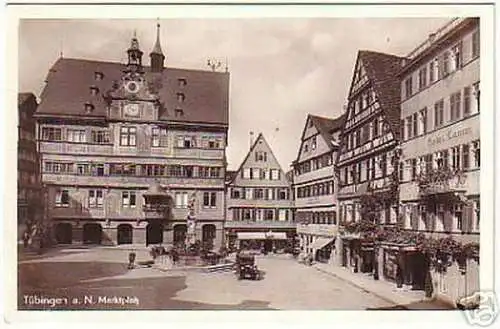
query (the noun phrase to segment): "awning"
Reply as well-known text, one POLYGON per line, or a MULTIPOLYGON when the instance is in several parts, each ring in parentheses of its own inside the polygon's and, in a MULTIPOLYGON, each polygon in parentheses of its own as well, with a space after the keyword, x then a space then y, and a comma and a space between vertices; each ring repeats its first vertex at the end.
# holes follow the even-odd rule
POLYGON ((237 235, 237 239, 242 240, 261 240, 266 239, 265 234, 264 232, 238 232, 237 235))
POLYGON ((268 239, 277 240, 286 240, 287 238, 286 232, 238 232, 237 235, 237 239, 240 240, 264 240, 268 239))
POLYGON ((312 243, 311 248, 316 250, 321 249, 330 243, 335 239, 331 238, 319 237, 312 243))

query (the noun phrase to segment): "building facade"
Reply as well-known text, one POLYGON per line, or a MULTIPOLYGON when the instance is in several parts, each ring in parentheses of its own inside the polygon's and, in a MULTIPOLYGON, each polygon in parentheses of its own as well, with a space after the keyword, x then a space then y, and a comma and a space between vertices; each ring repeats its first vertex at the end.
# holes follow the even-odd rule
MULTIPOLYGON (((401 73, 401 119, 402 151, 400 200, 402 204, 401 212, 404 220, 406 229, 425 233, 437 237, 451 234, 453 238, 464 243, 479 242, 480 196, 480 104, 479 100, 480 86, 479 19, 463 18, 452 20, 409 54, 401 73)), ((479 272, 477 262, 471 261, 467 272, 460 276, 457 268, 450 269, 445 278, 435 277, 436 290, 454 300, 460 296, 465 296, 479 289, 479 272)))
POLYGON ((335 176, 335 163, 339 146, 339 134, 344 120, 344 116, 332 119, 312 115, 308 115, 302 135, 297 158, 293 163, 293 185, 295 221, 297 222, 297 232, 301 249, 304 255, 312 255, 316 260, 327 261, 330 257, 334 240, 337 234, 337 214, 335 193, 337 188, 337 180, 335 176))
POLYGON ((228 237, 228 246, 269 251, 286 248, 295 238, 296 229, 292 210, 291 183, 275 157, 269 145, 262 134, 259 134, 237 171, 232 174, 227 183, 227 211, 225 227, 228 237))
MULTIPOLYGON (((395 186, 394 175, 397 171, 397 149, 399 141, 400 127, 400 84, 398 76, 402 61, 401 57, 369 51, 359 51, 349 92, 346 117, 340 137, 341 145, 336 165, 340 181, 338 194, 339 214, 340 224, 344 226, 352 222, 359 222, 363 220, 369 220, 378 225, 395 225, 397 220, 398 206, 397 200, 391 200, 377 205, 379 209, 375 218, 362 218, 362 207, 361 200, 364 195, 379 195, 390 192, 395 186)), ((339 251, 338 257, 343 265, 359 270, 369 272, 373 270, 373 246, 363 246, 357 237, 344 234, 336 249, 339 251)))
POLYGON ((143 65, 143 54, 135 35, 127 51, 127 64, 78 59, 60 58, 50 70, 37 112, 39 149, 41 156, 43 181, 48 187, 48 215, 51 220, 55 240, 59 243, 135 244, 178 243, 185 241, 189 230, 193 231, 197 240, 213 241, 216 247, 222 244, 225 209, 224 188, 225 166, 225 150, 227 146, 229 73, 169 68, 164 65, 165 56, 161 48, 158 24, 156 42, 150 55, 150 66, 143 65), (162 197, 168 195, 163 215, 154 212, 148 200, 157 200, 156 196, 162 197), (188 206, 193 209, 188 227, 188 206))
POLYGON ((36 141, 36 121, 33 117, 38 105, 36 98, 32 93, 20 93, 18 96, 18 177, 17 181, 18 185, 17 209, 18 215, 18 241, 26 239, 26 242, 36 234, 37 224, 42 218, 43 211, 41 182, 36 141))

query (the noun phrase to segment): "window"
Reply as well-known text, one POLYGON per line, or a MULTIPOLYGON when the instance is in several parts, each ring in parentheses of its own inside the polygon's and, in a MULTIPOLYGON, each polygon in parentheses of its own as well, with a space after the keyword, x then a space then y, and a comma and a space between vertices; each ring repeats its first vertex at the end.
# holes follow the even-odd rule
POLYGON ((44 167, 44 171, 48 173, 72 173, 73 171, 73 163, 52 162, 45 162, 44 167))
POLYGON ((452 70, 455 71, 460 69, 462 65, 462 44, 460 41, 458 44, 453 47, 451 51, 452 55, 452 70))
POLYGON ((427 85, 427 67, 423 66, 419 71, 419 88, 420 90, 424 89, 427 85))
POLYGON ((162 127, 153 127, 152 130, 152 138, 151 142, 153 147, 166 147, 167 145, 167 129, 162 127))
POLYGON ((204 147, 206 147, 210 149, 218 149, 222 148, 222 141, 219 139, 213 138, 209 138, 208 141, 204 147))
POLYGON ((254 191, 254 199, 259 200, 263 199, 264 197, 264 193, 262 188, 256 188, 254 191))
POLYGON ((273 220, 274 218, 274 210, 270 209, 266 209, 265 212, 265 220, 273 220))
POLYGON ((480 166, 480 141, 474 141, 473 144, 474 165, 477 168, 481 167, 480 166))
POLYGON ((443 54, 443 60, 442 64, 443 70, 442 75, 443 77, 447 76, 450 72, 450 53, 449 51, 445 51, 443 54))
POLYGON ((456 222, 456 229, 459 230, 463 230, 463 225, 462 212, 463 208, 462 205, 457 204, 457 205, 454 206, 454 215, 456 222))
POLYGON ((430 62, 429 67, 429 71, 430 81, 431 83, 437 81, 439 78, 439 62, 438 58, 436 58, 430 62))
POLYGON ((97 144, 105 144, 110 143, 110 136, 109 131, 98 130, 98 131, 93 130, 91 133, 91 137, 92 143, 97 144))
POLYGON ((177 139, 177 147, 180 148, 192 148, 196 147, 196 140, 194 136, 179 136, 177 139))
POLYGON ((135 176, 136 174, 136 165, 134 164, 110 163, 112 164, 109 164, 109 174, 112 176, 135 176))
POLYGON ((135 208, 136 206, 136 192, 134 191, 123 191, 122 194, 122 207, 127 208, 135 208))
POLYGON ((465 87, 464 90, 464 94, 463 113, 465 117, 471 113, 471 87, 465 87))
POLYGON ((366 123, 362 129, 362 145, 370 140, 370 126, 367 124, 366 123))
POLYGON ((252 178, 251 177, 251 169, 249 168, 244 168, 242 172, 243 176, 243 178, 248 179, 252 178))
POLYGON ((183 103, 185 100, 185 94, 180 92, 179 92, 175 95, 177 95, 177 100, 179 103, 183 103))
POLYGON ((460 119, 461 115, 461 94, 462 93, 458 92, 453 94, 450 97, 450 117, 452 121, 460 119))
POLYGON ((252 190, 248 188, 246 189, 245 190, 245 199, 247 200, 251 200, 252 198, 252 190))
POLYGON ((67 190, 58 190, 56 193, 56 198, 55 203, 56 207, 69 207, 69 202, 70 204, 69 197, 69 191, 67 190))
POLYGON ((184 113, 183 109, 179 108, 176 108, 175 111, 175 115, 176 117, 180 117, 184 116, 184 113))
POLYGON ((278 192, 278 200, 287 200, 288 198, 287 193, 288 195, 287 190, 288 189, 280 188, 278 192))
POLYGON ((424 156, 425 166, 425 172, 431 172, 433 168, 433 163, 432 154, 429 154, 424 156))
POLYGON ((407 98, 411 97, 413 92, 412 87, 412 78, 411 76, 406 80, 405 81, 405 98, 407 98))
POLYGON ((316 136, 315 136, 311 138, 311 149, 314 150, 315 150, 317 145, 316 144, 316 136))
POLYGON ((473 93, 475 97, 476 101, 476 105, 475 112, 479 113, 480 111, 480 82, 475 82, 473 86, 473 93))
POLYGON ((272 169, 270 170, 271 176, 271 180, 280 180, 280 170, 278 169, 272 169))
POLYGON ((308 146, 307 142, 305 143, 304 144, 304 152, 307 153, 308 151, 308 146))
POLYGON ((434 120, 435 128, 437 128, 443 125, 444 121, 444 100, 442 99, 435 103, 434 108, 434 120))
POLYGON ((234 199, 240 199, 241 197, 241 193, 240 189, 234 188, 232 188, 231 191, 231 197, 234 199))
POLYGON ((379 132, 378 118, 376 118, 373 122, 373 138, 375 138, 379 136, 380 130, 379 132))
POLYGON ((451 168, 455 170, 461 169, 460 168, 460 146, 458 146, 452 148, 452 159, 451 168))
POLYGON ((261 161, 266 162, 267 160, 267 152, 261 151, 256 151, 255 154, 255 161, 261 161))
POLYGON ((476 30, 472 35, 472 57, 475 58, 479 56, 480 54, 480 35, 479 30, 476 30))
POLYGON ((413 134, 413 128, 412 130, 413 122, 412 124, 413 118, 413 116, 408 116, 406 119, 406 130, 407 134, 406 134, 408 139, 412 138, 413 137, 412 132, 413 134))
POLYGON ((469 146, 468 144, 464 144, 463 146, 462 144, 462 166, 464 170, 469 169, 470 167, 470 161, 469 146))
POLYGON ((42 138, 40 139, 47 141, 61 141, 62 139, 62 129, 60 128, 46 127, 42 127, 42 138))
POLYGON ((221 169, 220 167, 210 167, 210 177, 213 178, 218 178, 220 177, 221 169))
POLYGON ((420 128, 419 132, 420 136, 422 134, 426 134, 427 132, 427 108, 426 108, 419 110, 419 122, 420 120, 419 128, 420 128))
POLYGON ((251 168, 251 179, 259 179, 260 177, 260 168, 251 168))
POLYGON ((85 130, 75 129, 68 129, 68 133, 67 134, 69 143, 70 142, 81 143, 85 143, 86 141, 86 134, 85 130))
POLYGON ((206 208, 215 208, 216 206, 216 192, 204 192, 203 195, 203 206, 206 208))
POLYGON ((120 132, 120 145, 123 146, 136 146, 136 127, 121 127, 120 132))
POLYGON ((475 212, 476 224, 476 228, 475 226, 476 231, 479 231, 480 227, 480 201, 479 199, 473 203, 475 203, 474 209, 475 207, 475 212))
POLYGON ((414 113, 413 116, 412 122, 413 126, 413 136, 418 136, 418 121, 419 123, 418 117, 418 113, 414 113))
POLYGON ((97 190, 89 190, 89 208, 102 208, 103 206, 103 191, 99 189, 97 190))
POLYGON ((175 207, 178 208, 187 208, 188 204, 188 193, 186 192, 176 192, 175 195, 175 207))
POLYGON ((354 132, 355 140, 355 147, 357 147, 361 145, 361 132, 362 131, 358 130, 354 132))

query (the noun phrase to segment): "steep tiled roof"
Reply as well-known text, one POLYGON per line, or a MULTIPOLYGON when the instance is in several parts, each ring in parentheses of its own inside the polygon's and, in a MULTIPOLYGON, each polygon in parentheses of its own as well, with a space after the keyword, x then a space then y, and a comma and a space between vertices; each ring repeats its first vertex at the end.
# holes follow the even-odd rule
POLYGON ((388 54, 370 51, 362 50, 358 54, 358 61, 361 60, 364 66, 367 75, 379 99, 380 105, 396 139, 399 139, 400 131, 400 96, 401 83, 399 79, 398 74, 401 69, 401 65, 404 58, 388 54))
POLYGON ((332 142, 337 143, 337 141, 334 141, 332 134, 336 131, 342 129, 346 115, 344 114, 334 119, 319 116, 311 115, 310 114, 310 118, 315 126, 318 130, 325 140, 329 142, 329 147, 333 147, 332 142))
MULTIPOLYGON (((47 83, 41 95, 41 103, 36 114, 80 116, 93 116, 102 117, 106 116, 106 104, 103 97, 107 91, 111 90, 115 82, 120 82, 125 65, 120 63, 66 58, 61 58, 52 66, 46 79, 47 83), (85 105, 89 101, 95 107, 91 114, 85 112, 85 105), (89 90, 92 86, 98 87, 100 93, 94 97, 89 90), (95 72, 103 72, 103 80, 95 80, 95 72)), ((159 100, 165 109, 160 119, 164 120, 184 122, 199 122, 219 124, 228 124, 228 107, 229 73, 170 68, 166 68, 160 73, 151 73, 149 67, 144 67, 146 82, 156 84, 160 88, 158 92, 159 100), (177 92, 185 94, 185 99, 182 103, 178 102, 177 92), (183 110, 183 116, 175 116, 176 107, 183 110), (180 80, 185 81, 185 86, 180 87, 180 80)))

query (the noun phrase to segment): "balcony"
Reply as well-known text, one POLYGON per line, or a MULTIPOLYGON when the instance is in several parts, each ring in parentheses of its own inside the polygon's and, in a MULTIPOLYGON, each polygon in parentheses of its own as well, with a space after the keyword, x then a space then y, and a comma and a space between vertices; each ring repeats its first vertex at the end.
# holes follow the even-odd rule
POLYGON ((262 221, 226 221, 224 225, 225 228, 253 228, 274 229, 281 228, 296 229, 296 223, 292 221, 272 221, 264 220, 262 221))

